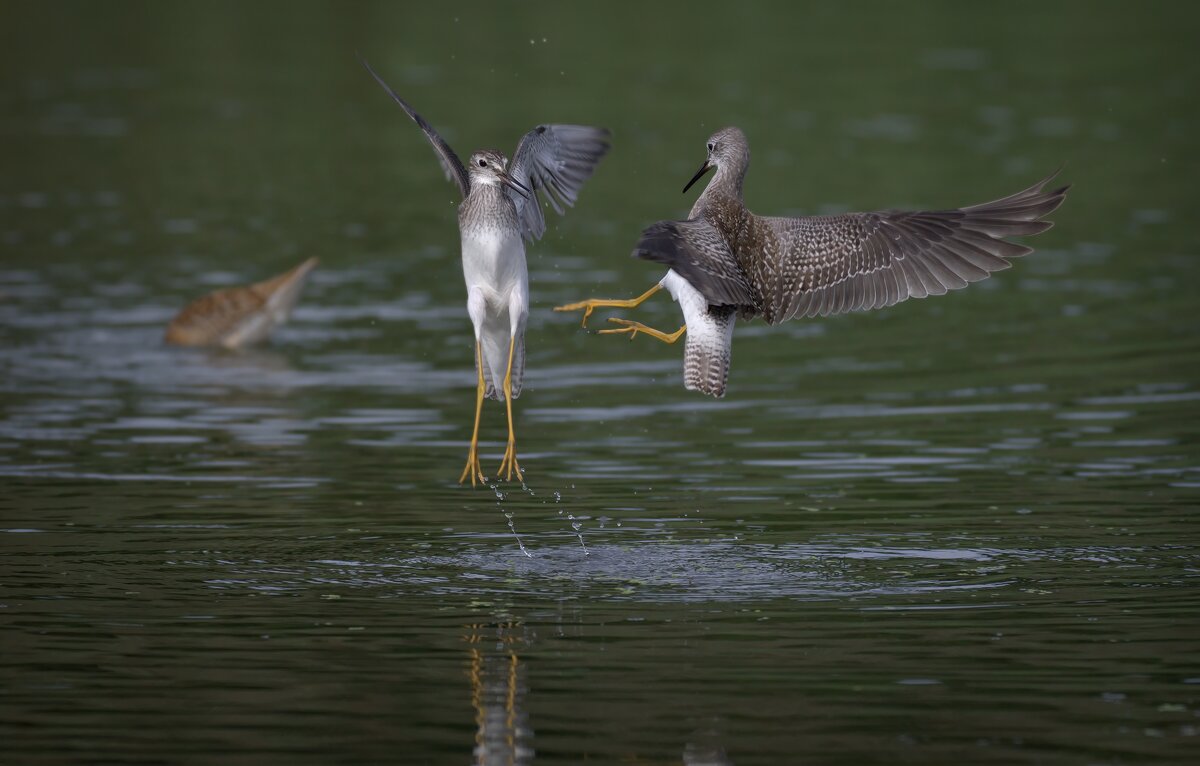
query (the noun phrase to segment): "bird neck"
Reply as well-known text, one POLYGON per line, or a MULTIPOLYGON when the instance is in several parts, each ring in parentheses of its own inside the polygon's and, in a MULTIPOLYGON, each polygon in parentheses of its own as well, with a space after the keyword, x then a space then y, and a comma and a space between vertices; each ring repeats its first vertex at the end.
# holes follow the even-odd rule
POLYGON ((711 199, 734 199, 741 203, 743 196, 743 187, 746 170, 745 166, 735 167, 722 165, 718 167, 714 175, 701 196, 711 199))
POLYGON ((695 218, 701 215, 716 215, 723 218, 730 209, 744 208, 742 192, 745 173, 745 168, 735 168, 719 167, 694 205, 691 217, 695 218))

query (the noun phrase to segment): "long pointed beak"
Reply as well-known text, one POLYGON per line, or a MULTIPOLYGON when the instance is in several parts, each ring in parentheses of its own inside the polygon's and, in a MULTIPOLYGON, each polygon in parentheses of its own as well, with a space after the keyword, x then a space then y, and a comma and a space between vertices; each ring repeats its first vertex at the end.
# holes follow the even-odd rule
POLYGON ((715 166, 706 159, 697 172, 685 186, 683 189, 683 193, 685 193, 700 179, 708 172, 714 168, 715 166))
POLYGON ((502 182, 510 188, 517 192, 527 199, 532 198, 532 190, 527 187, 523 184, 515 179, 506 172, 501 171, 498 175, 502 182))

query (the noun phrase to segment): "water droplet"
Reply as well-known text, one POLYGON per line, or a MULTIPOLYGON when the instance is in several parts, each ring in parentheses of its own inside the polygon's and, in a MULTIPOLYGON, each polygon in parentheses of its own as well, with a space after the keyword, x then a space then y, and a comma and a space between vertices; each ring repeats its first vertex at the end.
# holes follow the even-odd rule
POLYGON ((568 513, 567 518, 571 523, 571 525, 578 538, 585 555, 590 555, 581 532, 582 526, 581 522, 577 520, 573 514, 568 513))
POLYGON ((521 552, 531 559, 532 555, 526 548, 522 540, 516 530, 512 512, 505 509, 504 514, 507 520, 507 525, 517 542, 521 552))

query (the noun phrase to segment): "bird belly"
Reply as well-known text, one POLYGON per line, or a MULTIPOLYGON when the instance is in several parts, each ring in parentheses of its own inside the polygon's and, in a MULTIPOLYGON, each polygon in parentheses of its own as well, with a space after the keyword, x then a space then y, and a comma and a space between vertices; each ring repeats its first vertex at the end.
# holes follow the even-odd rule
POLYGON ((468 289, 479 288, 485 296, 491 313, 507 312, 514 293, 518 291, 527 307, 528 281, 524 244, 519 234, 506 235, 500 232, 490 231, 462 235, 462 259, 464 276, 468 289))
POLYGON ((689 339, 706 339, 710 337, 723 344, 731 343, 732 322, 728 321, 730 311, 719 309, 710 310, 708 303, 701 293, 682 277, 670 269, 661 283, 681 307, 689 339))
POLYGON ((682 277, 670 269, 660 283, 671 295, 674 301, 678 303, 684 315, 684 320, 690 327, 694 322, 698 324, 707 321, 708 303, 701 293, 682 277))
POLYGON ((523 240, 514 228, 513 236, 506 236, 494 229, 476 230, 462 235, 462 257, 464 276, 468 292, 477 291, 484 296, 484 315, 478 329, 486 386, 486 394, 489 398, 504 399, 503 383, 508 373, 510 353, 512 358, 512 390, 514 399, 521 391, 524 367, 524 336, 525 318, 528 313, 528 279, 523 240))

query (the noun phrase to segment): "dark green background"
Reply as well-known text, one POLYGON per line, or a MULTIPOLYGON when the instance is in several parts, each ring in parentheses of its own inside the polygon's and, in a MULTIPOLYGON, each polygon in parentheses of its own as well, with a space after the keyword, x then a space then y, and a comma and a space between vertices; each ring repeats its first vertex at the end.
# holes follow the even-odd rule
MULTIPOLYGON (((1198 14, 1187 3, 623 4, 5 3, 0 11, 0 547, 0 760, 15 762, 358 763, 1192 763, 1197 752, 1200 435, 1197 197, 1198 14), (662 272, 627 256, 642 225, 687 212, 679 190, 701 161, 706 135, 728 123, 743 127, 754 151, 746 202, 763 215, 970 204, 1009 194, 1060 166, 1073 191, 1031 257, 970 290, 877 312, 780 326, 739 325, 728 398, 716 403, 681 388, 681 347, 589 335, 551 306, 591 295, 636 296, 662 272), (470 331, 458 257, 453 192, 421 135, 354 60, 358 50, 464 154, 487 145, 510 152, 523 131, 544 120, 609 126, 615 146, 572 210, 529 253, 532 287, 527 387, 515 410, 528 487, 458 488, 473 404, 470 331), (215 287, 259 280, 315 254, 322 260, 293 319, 267 348, 238 354, 168 349, 160 341, 165 322, 189 299, 215 287)), ((490 402, 484 416, 484 470, 494 472, 503 446, 503 409, 490 402)), ((679 310, 661 295, 635 313, 652 326, 677 327, 679 310)))

